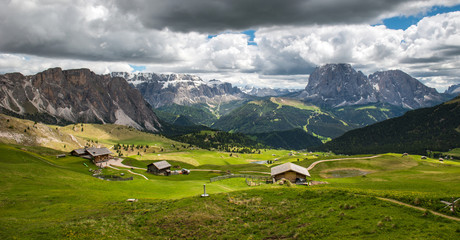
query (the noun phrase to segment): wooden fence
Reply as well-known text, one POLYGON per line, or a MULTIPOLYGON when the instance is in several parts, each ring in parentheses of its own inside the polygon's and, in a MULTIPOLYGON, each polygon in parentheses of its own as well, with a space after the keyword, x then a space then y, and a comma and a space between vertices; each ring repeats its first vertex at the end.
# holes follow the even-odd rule
POLYGON ((230 174, 232 175, 227 175, 219 176, 211 178, 210 177, 210 182, 213 182, 222 180, 232 178, 247 178, 259 180, 263 180, 268 181, 266 180, 271 180, 271 177, 267 176, 256 175, 240 174, 230 174))

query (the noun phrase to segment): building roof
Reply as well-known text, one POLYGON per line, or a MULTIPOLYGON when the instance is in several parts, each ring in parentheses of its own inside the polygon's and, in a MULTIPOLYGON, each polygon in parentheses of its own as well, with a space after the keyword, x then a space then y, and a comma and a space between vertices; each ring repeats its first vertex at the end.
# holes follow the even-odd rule
POLYGON ((87 148, 86 151, 89 154, 93 157, 97 156, 106 155, 112 154, 112 152, 108 149, 104 147, 103 148, 99 148, 91 147, 92 148, 87 148))
POLYGON ((87 154, 86 153, 86 149, 82 148, 84 149, 76 149, 72 151, 75 152, 79 155, 87 154))
POLYGON ((170 167, 172 166, 166 161, 158 161, 160 162, 156 162, 148 165, 151 166, 149 165, 154 165, 156 168, 160 170, 163 169, 170 167))
POLYGON ((271 176, 273 176, 289 171, 293 171, 307 176, 310 177, 310 175, 307 169, 305 168, 289 162, 290 163, 287 163, 277 166, 271 168, 271 176))

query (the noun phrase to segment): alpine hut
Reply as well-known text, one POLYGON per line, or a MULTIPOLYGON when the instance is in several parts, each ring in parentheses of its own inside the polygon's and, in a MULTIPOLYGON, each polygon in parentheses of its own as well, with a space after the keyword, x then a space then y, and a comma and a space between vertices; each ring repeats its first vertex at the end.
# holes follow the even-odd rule
POLYGON ((85 158, 90 159, 95 163, 103 162, 107 160, 112 158, 111 154, 113 153, 108 149, 104 147, 100 148, 91 147, 89 148, 77 149, 72 151, 71 153, 73 156, 77 156, 85 158))
POLYGON ((280 179, 284 178, 288 180, 293 183, 305 181, 307 176, 310 177, 310 175, 307 169, 290 162, 277 166, 271 168, 271 177, 276 181, 280 180, 280 179))
POLYGON ((147 166, 147 172, 157 175, 162 175, 169 176, 171 173, 171 169, 170 171, 171 165, 166 161, 161 161, 153 163, 152 163, 147 166))

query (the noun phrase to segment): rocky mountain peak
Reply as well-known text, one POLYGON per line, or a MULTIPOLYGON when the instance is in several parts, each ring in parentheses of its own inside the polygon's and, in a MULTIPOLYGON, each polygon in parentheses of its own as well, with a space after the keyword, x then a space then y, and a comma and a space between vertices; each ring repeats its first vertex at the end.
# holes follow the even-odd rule
POLYGON ((348 105, 363 104, 377 101, 375 94, 365 75, 361 72, 358 72, 352 68, 350 64, 329 64, 316 68, 309 78, 309 80, 305 90, 307 95, 306 99, 318 104, 325 105, 339 106, 348 105))
POLYGON ((298 96, 316 104, 336 107, 348 105, 355 105, 379 102, 387 103, 409 109, 432 106, 443 101, 442 97, 435 89, 427 87, 421 82, 400 70, 383 71, 372 74, 367 77, 362 72, 354 70, 350 64, 327 64, 318 68, 310 75, 309 80, 304 92, 298 96))
POLYGON ((206 82, 196 75, 184 74, 176 74, 136 73, 132 74, 122 73, 112 73, 111 76, 121 76, 125 78, 127 82, 134 85, 142 94, 149 104, 156 108, 172 104, 187 105, 191 105, 199 103, 216 104, 242 99, 244 95, 237 87, 233 87, 231 83, 222 82, 218 80, 213 80, 206 82))
POLYGON ((378 93, 379 101, 388 103, 410 109, 432 106, 443 101, 441 96, 434 88, 430 88, 401 70, 390 70, 388 71, 382 71, 369 75, 369 81, 372 85, 375 91, 378 93))
POLYGON ((445 94, 454 95, 459 95, 460 93, 460 84, 455 84, 457 85, 453 85, 449 86, 449 87, 445 92, 445 94))
POLYGON ((88 123, 114 123, 134 127, 141 130, 158 131, 162 128, 156 116, 137 90, 132 88, 124 79, 107 75, 98 75, 88 69, 63 70, 59 68, 53 68, 27 77, 20 74, 10 74, 0 75, 0 80, 3 84, 0 90, 0 112, 53 124, 62 124, 83 122, 88 123))

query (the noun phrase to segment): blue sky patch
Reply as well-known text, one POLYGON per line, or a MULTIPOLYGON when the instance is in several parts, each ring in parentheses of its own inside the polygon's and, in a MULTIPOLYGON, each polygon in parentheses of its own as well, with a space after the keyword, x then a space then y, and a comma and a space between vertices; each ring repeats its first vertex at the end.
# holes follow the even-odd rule
MULTIPOLYGON (((249 36, 248 43, 248 45, 258 45, 256 44, 258 43, 254 42, 255 34, 256 30, 250 29, 248 30, 242 31, 241 33, 246 35, 249 36)), ((211 39, 218 36, 219 35, 221 34, 213 34, 215 35, 208 35, 207 39, 211 39)), ((222 34, 224 33, 220 33, 222 34)))
POLYGON ((433 16, 439 14, 457 11, 460 11, 460 5, 456 5, 456 6, 449 7, 441 6, 435 6, 430 10, 427 12, 423 14, 419 14, 414 16, 401 16, 385 19, 383 21, 383 25, 390 29, 400 29, 405 30, 411 26, 412 25, 416 24, 422 19, 425 17, 429 16, 433 16))
POLYGON ((240 33, 242 33, 248 36, 249 36, 248 43, 248 45, 258 45, 256 44, 258 43, 254 42, 255 34, 256 31, 251 29, 249 30, 247 30, 240 33))
POLYGON ((142 71, 146 70, 146 66, 134 65, 129 64, 130 67, 134 69, 133 72, 138 71, 142 71))

